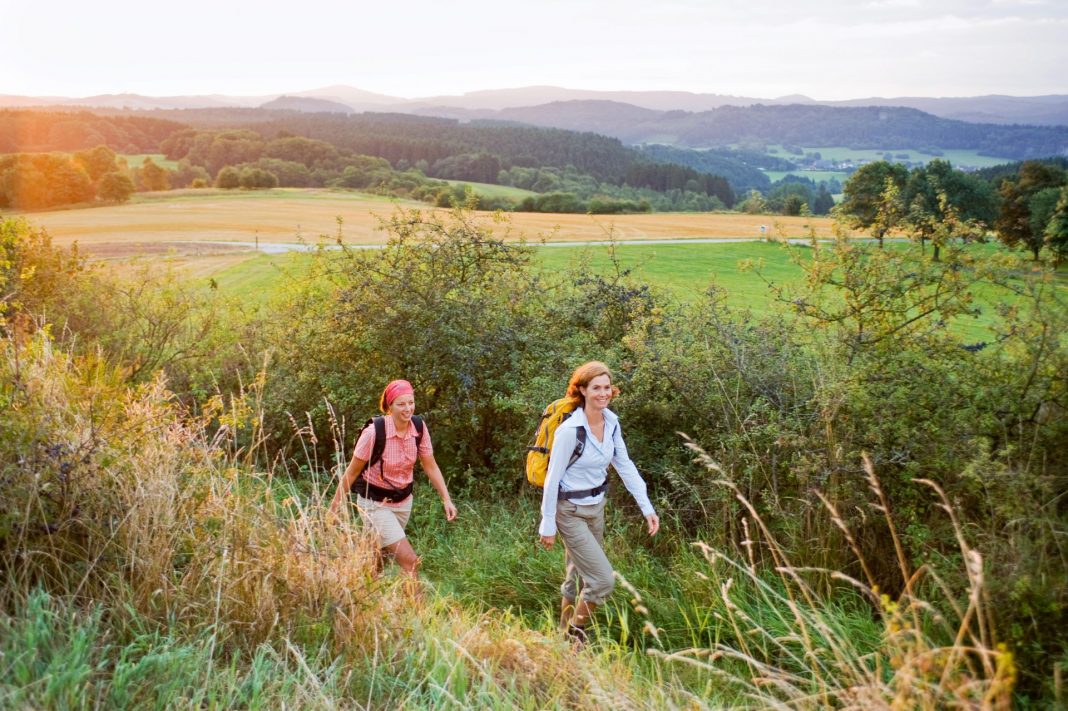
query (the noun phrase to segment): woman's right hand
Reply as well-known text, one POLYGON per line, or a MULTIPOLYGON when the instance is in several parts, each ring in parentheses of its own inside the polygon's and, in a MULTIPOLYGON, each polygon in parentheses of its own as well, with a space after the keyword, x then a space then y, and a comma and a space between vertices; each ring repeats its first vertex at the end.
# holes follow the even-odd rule
POLYGON ((556 537, 555 535, 549 536, 544 536, 544 535, 540 537, 542 546, 547 550, 551 550, 554 546, 556 537))

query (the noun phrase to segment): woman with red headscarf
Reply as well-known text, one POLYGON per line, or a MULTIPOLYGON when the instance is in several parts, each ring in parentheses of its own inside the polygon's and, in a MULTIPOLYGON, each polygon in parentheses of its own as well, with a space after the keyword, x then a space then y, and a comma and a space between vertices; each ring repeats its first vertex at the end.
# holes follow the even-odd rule
POLYGON ((412 493, 415 461, 419 460, 431 483, 441 497, 447 521, 452 521, 457 515, 442 474, 435 460, 429 432, 422 420, 415 415, 414 389, 407 380, 395 380, 386 386, 380 398, 380 408, 385 416, 375 418, 361 431, 351 460, 342 476, 330 506, 331 513, 339 514, 350 491, 356 494, 356 506, 364 525, 376 533, 382 551, 394 559, 408 575, 416 579, 419 559, 405 535, 405 528, 412 509, 412 493))

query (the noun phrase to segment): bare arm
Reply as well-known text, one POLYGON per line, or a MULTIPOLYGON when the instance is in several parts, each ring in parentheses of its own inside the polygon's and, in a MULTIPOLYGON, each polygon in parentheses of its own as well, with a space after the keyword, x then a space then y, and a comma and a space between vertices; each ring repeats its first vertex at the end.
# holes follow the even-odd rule
POLYGON ((334 515, 339 514, 347 498, 352 485, 362 471, 366 464, 366 461, 358 458, 354 454, 351 460, 340 479, 329 509, 334 515))
POLYGON ((446 519, 450 521, 456 518, 457 514, 457 509, 453 504, 447 488, 447 485, 432 453, 426 454, 420 456, 420 461, 432 485, 438 493, 442 501, 445 511, 446 519))

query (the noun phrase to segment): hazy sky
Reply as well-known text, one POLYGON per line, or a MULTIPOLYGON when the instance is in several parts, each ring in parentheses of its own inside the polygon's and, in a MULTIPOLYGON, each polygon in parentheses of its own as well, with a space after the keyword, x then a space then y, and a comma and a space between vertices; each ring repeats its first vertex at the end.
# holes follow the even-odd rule
POLYGON ((378 0, 371 2, 304 0, 279 4, 281 11, 260 0, 184 0, 178 3, 116 0, 0 0, 0 94, 79 96, 123 91, 157 96, 214 93, 253 95, 290 92, 339 84, 406 98, 540 84, 604 90, 679 90, 763 97, 802 93, 821 100, 883 96, 964 96, 995 93, 1017 95, 1068 93, 1068 0, 539 0, 378 0))

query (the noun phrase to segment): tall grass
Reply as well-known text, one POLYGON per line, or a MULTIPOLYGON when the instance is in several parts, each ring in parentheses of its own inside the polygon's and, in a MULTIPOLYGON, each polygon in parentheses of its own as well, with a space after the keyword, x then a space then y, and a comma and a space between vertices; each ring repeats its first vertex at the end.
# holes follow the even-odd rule
MULTIPOLYGON (((759 708, 804 709, 844 708, 875 709, 1011 708, 1016 672, 1012 654, 996 643, 984 597, 983 556, 968 544, 954 510, 942 489, 930 480, 919 480, 937 495, 955 531, 969 586, 963 592, 952 590, 932 567, 913 568, 905 555, 889 504, 869 459, 865 456, 864 467, 873 497, 872 508, 882 516, 896 551, 904 592, 895 599, 880 591, 853 535, 832 502, 820 496, 830 516, 857 557, 863 579, 838 571, 794 566, 755 508, 732 481, 721 480, 748 512, 752 535, 742 543, 747 551, 763 546, 774 559, 777 578, 769 579, 759 573, 753 558, 740 560, 697 542, 711 569, 704 578, 715 593, 726 639, 715 644, 672 651, 653 647, 649 653, 674 663, 688 664, 715 675, 759 708), (855 630, 844 626, 834 598, 854 599, 853 591, 861 591, 880 627, 877 638, 857 638, 855 630), (818 591, 828 579, 841 590, 829 600, 818 591)), ((645 625, 654 638, 660 634, 649 618, 645 625)), ((719 466, 695 447, 711 470, 719 466)), ((633 587, 635 609, 644 609, 633 587)))
MULTIPOLYGON (((327 512, 335 462, 343 461, 344 423, 333 420, 334 463, 315 460, 311 427, 293 418, 294 438, 306 438, 311 486, 297 487, 286 462, 263 462, 262 377, 232 397, 219 397, 197 418, 182 411, 159 379, 134 389, 98 358, 57 351, 43 332, 29 338, 3 340, 1 371, 4 499, 0 559, 3 572, 0 657, 0 702, 15 707, 82 708, 94 707, 541 708, 1008 708, 1015 675, 1012 655, 996 644, 985 607, 982 557, 967 542, 945 495, 930 481, 957 534, 968 586, 958 594, 930 568, 912 569, 901 548, 892 512, 869 461, 865 463, 874 503, 896 548, 904 592, 893 600, 876 588, 861 559, 859 575, 797 567, 735 484, 723 482, 749 514, 743 560, 698 543, 697 556, 670 542, 636 543, 633 511, 618 505, 609 521, 609 554, 630 582, 602 612, 590 651, 576 656, 555 632, 553 609, 562 560, 534 548, 535 500, 505 507, 469 503, 452 529, 425 496, 413 522, 413 540, 426 559, 427 589, 414 598, 400 576, 376 574, 376 545, 350 517, 335 521, 327 512), (757 550, 774 560, 774 576, 757 568, 757 550)), ((859 558, 861 551, 831 501, 823 500, 832 519, 859 558)))
MULTIPOLYGON (((4 339, 2 359, 2 474, 9 493, 4 500, 0 560, 2 572, 0 699, 16 707, 82 708, 99 706, 429 708, 671 707, 676 690, 656 688, 632 674, 620 659, 576 658, 552 630, 491 609, 471 610, 447 594, 412 597, 401 579, 376 575, 376 545, 352 520, 333 521, 327 512, 329 486, 315 487, 299 496, 280 462, 257 469, 262 413, 255 410, 262 379, 234 398, 221 398, 200 418, 184 414, 159 380, 132 390, 99 359, 60 352, 42 332, 27 340, 4 339)), ((314 436, 299 427, 296 436, 314 436)))

